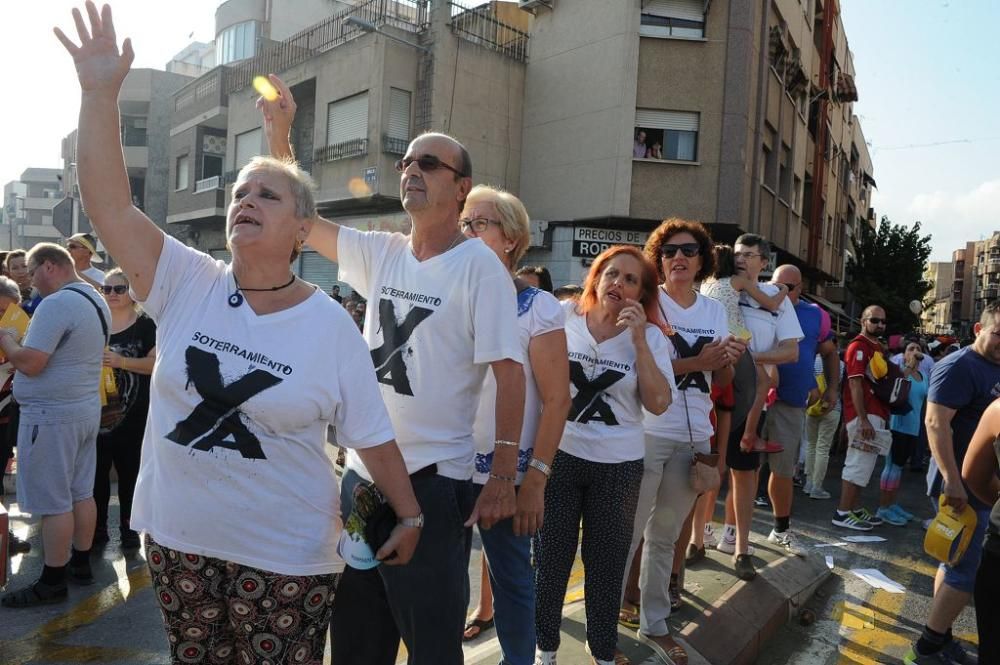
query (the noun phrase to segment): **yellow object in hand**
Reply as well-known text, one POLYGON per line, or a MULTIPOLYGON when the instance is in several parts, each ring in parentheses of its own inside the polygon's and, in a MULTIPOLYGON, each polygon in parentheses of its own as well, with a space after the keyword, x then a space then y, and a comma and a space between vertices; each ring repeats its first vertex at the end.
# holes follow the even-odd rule
POLYGON ((268 78, 262 75, 257 75, 252 82, 253 87, 266 101, 274 101, 279 98, 280 94, 278 90, 271 82, 268 78))

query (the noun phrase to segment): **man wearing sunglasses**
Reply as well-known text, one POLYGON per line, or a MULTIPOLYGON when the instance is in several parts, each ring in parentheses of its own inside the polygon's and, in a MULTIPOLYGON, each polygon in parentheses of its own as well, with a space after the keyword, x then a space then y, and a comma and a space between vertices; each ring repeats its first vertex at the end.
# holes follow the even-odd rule
POLYGON ((849 441, 842 476, 842 490, 839 507, 831 522, 836 526, 851 529, 865 531, 882 524, 883 520, 859 505, 861 490, 868 485, 878 457, 877 453, 866 449, 861 445, 852 445, 853 441, 874 442, 877 433, 886 432, 890 413, 888 405, 877 397, 870 381, 866 379, 866 370, 874 355, 884 352, 879 338, 885 334, 887 320, 884 309, 877 305, 870 305, 864 310, 862 316, 862 331, 849 345, 845 353, 846 374, 848 382, 843 395, 844 422, 849 441))
POLYGON ((96 241, 93 235, 86 233, 78 233, 67 239, 66 247, 73 259, 76 272, 85 280, 97 289, 104 283, 104 273, 98 268, 94 267, 92 263, 103 263, 103 260, 96 250, 96 241))
MULTIPOLYGON (((322 255, 339 264, 341 278, 367 299, 370 306, 363 332, 371 352, 382 393, 417 499, 426 517, 418 547, 408 565, 360 571, 347 567, 339 584, 331 628, 333 665, 394 665, 402 636, 412 665, 462 665, 462 637, 468 593, 468 571, 471 526, 478 521, 482 529, 515 514, 514 486, 525 390, 513 282, 494 252, 478 239, 467 240, 459 227, 459 216, 472 185, 470 155, 460 143, 447 135, 430 133, 415 138, 397 164, 401 204, 412 222, 412 234, 364 232, 317 218, 307 242, 322 255), (492 371, 497 383, 495 445, 492 473, 474 506, 471 481, 475 449, 471 433, 481 388, 487 370, 492 371)), ((296 108, 290 89, 279 78, 270 77, 280 95, 272 101, 259 100, 271 152, 275 157, 292 157, 289 134, 296 108)), ((349 452, 342 487, 342 514, 352 509, 354 486, 370 478, 357 456, 349 452)))

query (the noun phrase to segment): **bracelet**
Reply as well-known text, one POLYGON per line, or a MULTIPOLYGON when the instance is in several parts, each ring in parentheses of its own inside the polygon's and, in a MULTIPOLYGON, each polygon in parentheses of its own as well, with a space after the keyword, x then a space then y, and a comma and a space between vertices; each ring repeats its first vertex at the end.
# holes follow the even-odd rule
POLYGON ((543 474, 546 478, 550 477, 551 473, 551 467, 547 464, 537 458, 533 457, 529 462, 528 466, 535 469, 543 474))
POLYGON ((491 472, 489 476, 490 479, 500 480, 501 481, 515 483, 516 481, 516 477, 499 475, 491 472))
POLYGON ((502 446, 509 446, 517 448, 521 447, 519 442, 500 439, 495 439, 495 445, 502 446))
POLYGON ((120 368, 125 371, 127 371, 126 362, 126 357, 122 356, 121 359, 120 364, 121 362, 120 368))

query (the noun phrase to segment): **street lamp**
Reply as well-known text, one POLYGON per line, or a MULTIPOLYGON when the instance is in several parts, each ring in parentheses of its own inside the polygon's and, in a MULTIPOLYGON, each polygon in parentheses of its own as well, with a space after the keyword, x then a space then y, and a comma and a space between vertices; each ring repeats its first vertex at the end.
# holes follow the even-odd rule
POLYGON ((350 16, 344 19, 344 25, 360 29, 360 31, 380 34, 394 41, 411 46, 425 53, 429 54, 430 50, 423 46, 397 37, 381 30, 373 23, 355 16, 350 16))

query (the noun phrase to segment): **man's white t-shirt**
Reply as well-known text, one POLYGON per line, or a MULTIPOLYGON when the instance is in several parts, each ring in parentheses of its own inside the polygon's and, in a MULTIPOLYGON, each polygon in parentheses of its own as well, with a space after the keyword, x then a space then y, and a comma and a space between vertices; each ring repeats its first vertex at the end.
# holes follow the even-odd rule
MULTIPOLYGON (((616 463, 643 459, 645 452, 643 425, 643 408, 639 394, 635 347, 628 329, 598 344, 589 331, 585 315, 577 313, 575 301, 566 301, 562 303, 566 316, 566 331, 570 365, 570 390, 572 402, 560 447, 561 451, 589 461, 604 463, 616 463)), ((675 400, 677 393, 671 362, 674 353, 671 344, 656 325, 647 324, 646 340, 657 366, 668 381, 675 400)))
POLYGON ((104 285, 105 276, 104 272, 93 266, 87 268, 79 273, 100 285, 104 285))
MULTIPOLYGON (((369 300, 363 334, 368 343, 381 391, 396 433, 396 439, 410 474, 436 463, 438 474, 463 481, 472 477, 474 457, 473 424, 484 379, 491 362, 507 359, 523 362, 517 319, 516 292, 509 272, 481 240, 469 239, 440 255, 419 262, 412 253, 409 236, 397 233, 365 232, 341 226, 338 243, 340 278, 369 300)), ((347 466, 363 477, 370 479, 358 456, 349 453, 347 466)))
MULTIPOLYGON (((646 411, 644 420, 645 432, 674 441, 693 442, 708 441, 714 432, 709 415, 712 408, 711 392, 712 372, 708 370, 675 376, 677 392, 673 401, 665 413, 658 416, 646 411)), ((727 314, 725 308, 720 302, 696 292, 696 302, 686 309, 674 301, 663 289, 659 289, 659 305, 662 315, 675 332, 670 338, 676 358, 696 358, 706 344, 723 339, 729 335, 727 314)))
MULTIPOLYGON (((740 305, 748 329, 752 336, 749 347, 753 354, 771 351, 779 342, 789 339, 800 341, 804 335, 790 300, 786 297, 782 302, 777 312, 772 312, 764 308, 744 292, 740 293, 740 305)), ((758 288, 769 296, 777 294, 780 288, 770 283, 759 283, 758 288)))
MULTIPOLYGON (((521 482, 533 453, 534 440, 541 414, 541 400, 532 369, 528 349, 533 338, 564 328, 565 316, 559 301, 549 293, 534 287, 530 287, 518 295, 518 323, 520 331, 519 341, 524 357, 523 366, 526 382, 525 405, 517 468, 517 483, 521 482)), ((491 371, 486 377, 482 391, 474 425, 476 452, 473 481, 478 484, 485 484, 490 473, 495 445, 495 418, 496 382, 491 371)))
POLYGON ((315 575, 341 571, 345 565, 335 552, 341 527, 338 484, 326 436, 329 424, 336 426, 339 444, 359 448, 384 444, 394 436, 375 381, 369 354, 349 314, 320 290, 293 308, 257 316, 247 302, 232 308, 227 300, 235 291, 232 268, 167 236, 144 307, 157 324, 157 360, 151 382, 150 406, 132 515, 132 528, 147 531, 157 543, 183 552, 209 556, 286 575, 315 575))

